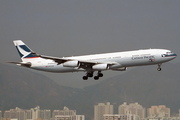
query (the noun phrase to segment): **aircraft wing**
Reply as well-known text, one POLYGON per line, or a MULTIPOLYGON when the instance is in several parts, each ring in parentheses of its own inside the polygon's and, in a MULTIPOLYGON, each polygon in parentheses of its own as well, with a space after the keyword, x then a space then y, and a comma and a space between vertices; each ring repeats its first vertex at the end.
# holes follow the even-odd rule
POLYGON ((39 55, 35 53, 32 54, 35 54, 40 57, 46 59, 50 59, 54 61, 58 64, 62 64, 69 61, 78 61, 80 64, 79 68, 87 69, 88 68, 94 65, 99 64, 115 65, 119 65, 119 63, 115 62, 102 62, 90 61, 86 60, 88 61, 84 60, 72 59, 66 58, 62 58, 49 56, 39 55))
POLYGON ((50 59, 54 61, 58 64, 59 64, 69 61, 69 59, 62 58, 49 56, 39 55, 38 56, 45 59, 50 59))

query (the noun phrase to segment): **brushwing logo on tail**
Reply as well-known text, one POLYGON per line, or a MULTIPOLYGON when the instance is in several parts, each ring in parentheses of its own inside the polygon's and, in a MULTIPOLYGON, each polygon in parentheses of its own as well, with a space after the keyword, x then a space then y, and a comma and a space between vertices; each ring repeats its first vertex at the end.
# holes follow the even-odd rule
POLYGON ((22 59, 23 58, 33 58, 38 56, 32 54, 31 51, 27 46, 23 45, 17 45, 17 49, 22 59))

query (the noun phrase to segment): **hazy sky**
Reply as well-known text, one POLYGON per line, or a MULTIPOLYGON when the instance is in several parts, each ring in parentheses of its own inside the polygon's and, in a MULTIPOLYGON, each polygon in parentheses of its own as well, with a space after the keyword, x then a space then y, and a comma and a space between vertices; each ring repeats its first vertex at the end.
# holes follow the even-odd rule
MULTIPOLYGON (((3 63, 6 61, 20 61, 18 54, 14 46, 12 41, 18 39, 22 40, 34 51, 40 54, 59 57, 81 55, 86 54, 101 53, 119 51, 149 48, 164 48, 169 49, 180 55, 180 0, 88 0, 90 1, 84 0, 0 0, 0 7, 0 62, 3 63)), ((50 73, 38 72, 51 78, 60 84, 75 87, 82 87, 90 84, 94 84, 98 82, 91 79, 84 81, 80 78, 86 73, 68 73, 64 74, 60 73, 50 73)), ((106 76, 98 81, 101 81, 112 76, 120 74, 120 72, 107 71, 104 76, 106 76)), ((171 63, 176 63, 180 62, 178 57, 171 63)))

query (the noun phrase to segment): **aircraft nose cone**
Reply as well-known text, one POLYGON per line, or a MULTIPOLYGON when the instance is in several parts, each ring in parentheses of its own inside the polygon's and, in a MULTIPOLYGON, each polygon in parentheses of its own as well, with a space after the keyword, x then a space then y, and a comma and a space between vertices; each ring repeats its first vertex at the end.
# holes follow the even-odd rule
POLYGON ((172 55, 173 59, 177 57, 177 54, 173 53, 172 55))

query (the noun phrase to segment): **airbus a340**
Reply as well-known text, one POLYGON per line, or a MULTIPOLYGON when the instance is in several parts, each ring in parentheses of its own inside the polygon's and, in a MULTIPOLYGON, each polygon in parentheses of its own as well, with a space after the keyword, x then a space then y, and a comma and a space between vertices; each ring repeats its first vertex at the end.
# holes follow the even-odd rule
POLYGON ((141 50, 129 51, 121 52, 105 53, 101 54, 85 55, 81 56, 65 57, 54 57, 42 55, 38 54, 34 52, 26 45, 20 40, 15 40, 14 43, 21 58, 22 62, 8 62, 14 64, 33 69, 38 70, 49 72, 63 73, 64 72, 77 72, 82 71, 86 72, 85 76, 83 76, 83 80, 87 80, 89 76, 90 77, 94 77, 93 76, 93 73, 97 71, 97 75, 93 78, 96 80, 100 79, 99 78, 99 77, 103 77, 102 71, 109 70, 120 71, 124 71, 128 68, 126 67, 140 66, 149 65, 153 65, 157 64, 158 66, 157 70, 161 72, 161 64, 165 62, 167 62, 177 57, 177 55, 169 50, 163 49, 149 49, 141 50))

